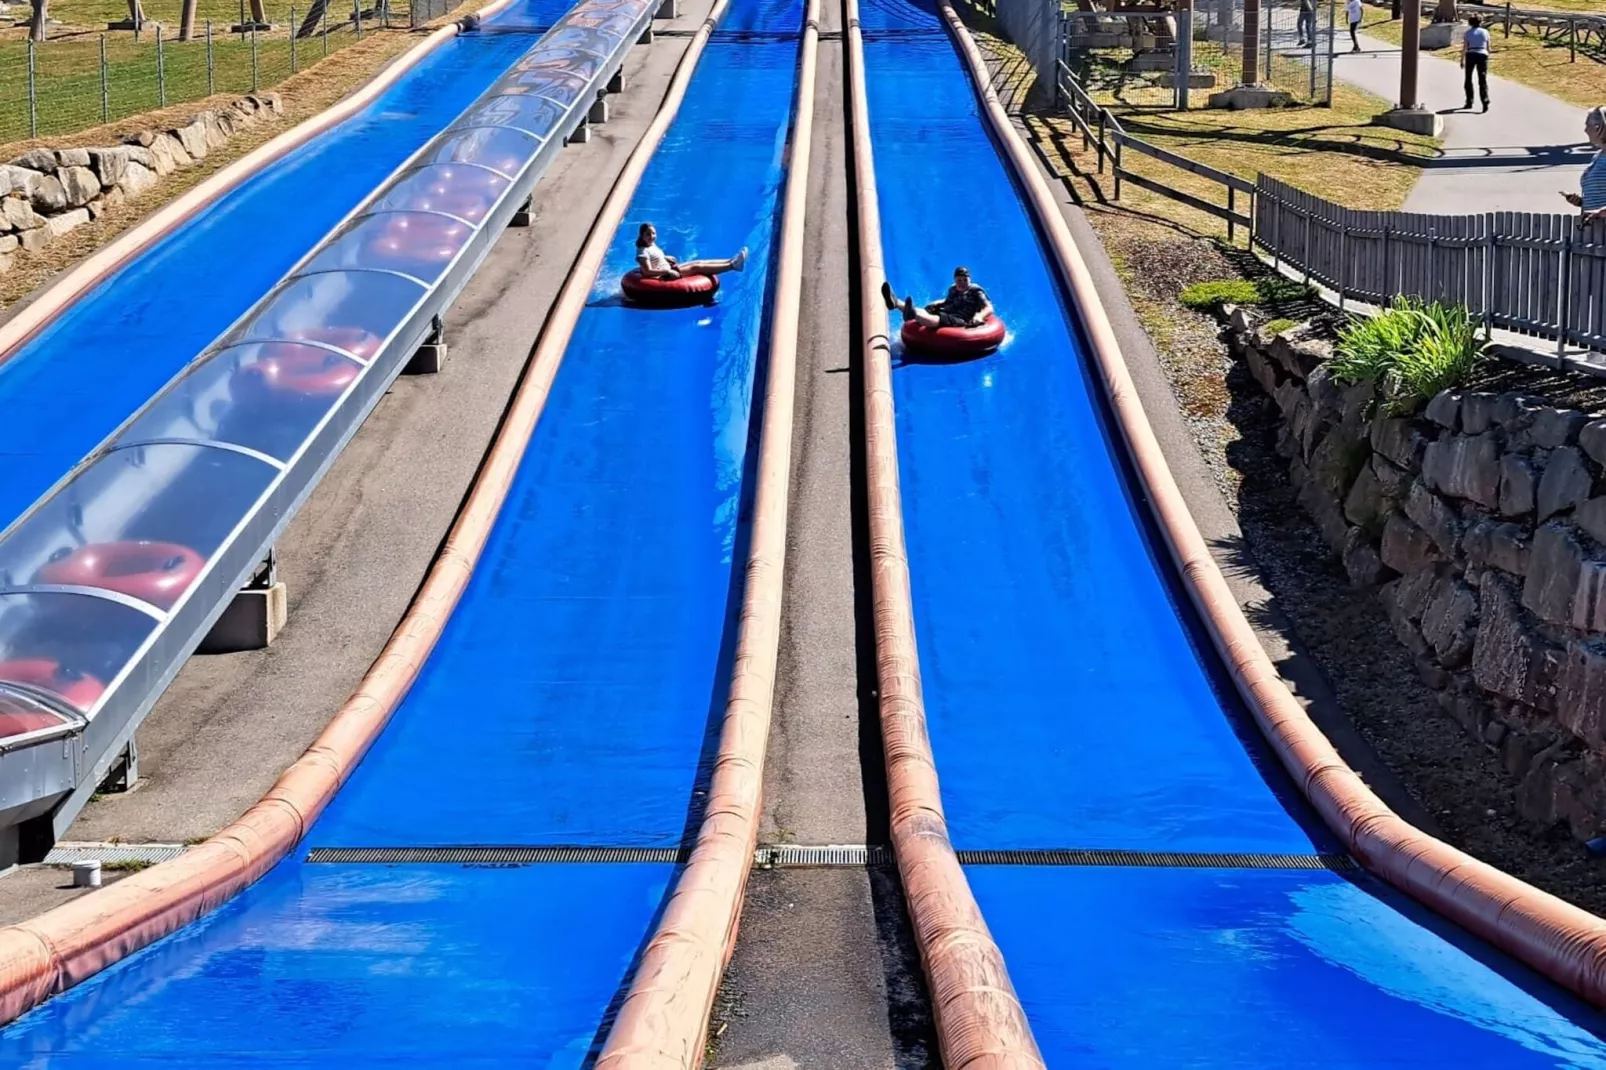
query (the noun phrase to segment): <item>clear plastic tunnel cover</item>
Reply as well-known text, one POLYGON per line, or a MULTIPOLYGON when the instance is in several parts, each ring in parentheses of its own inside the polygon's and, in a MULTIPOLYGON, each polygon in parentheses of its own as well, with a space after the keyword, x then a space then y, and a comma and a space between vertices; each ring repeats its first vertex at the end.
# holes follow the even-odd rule
POLYGON ((312 258, 304 270, 310 273, 349 269, 398 271, 431 285, 437 281, 474 232, 472 224, 437 213, 389 211, 372 214, 356 220, 312 258))
POLYGON ((473 128, 458 130, 440 138, 420 160, 427 163, 472 163, 488 167, 509 178, 515 177, 532 160, 544 141, 544 137, 507 127, 495 125, 484 125, 473 128))
POLYGON ((287 342, 264 342, 232 346, 216 352, 190 370, 119 437, 118 442, 136 442, 161 438, 190 438, 232 443, 287 462, 311 434, 319 422, 363 372, 363 364, 326 348, 287 342))
POLYGON ((0 543, 0 587, 60 585, 101 589, 164 611, 171 608, 193 584, 214 552, 267 488, 277 470, 255 457, 212 447, 182 444, 151 444, 107 452, 25 518, 0 543))
POLYGON ((426 291, 422 284, 395 275, 355 270, 299 276, 279 290, 258 313, 229 336, 227 344, 255 341, 306 341, 331 345, 366 362, 375 356, 387 337, 400 326, 426 291))
MULTIPOLYGON (((62 696, 46 689, 36 690, 25 685, 0 681, 0 741, 72 723, 73 719, 53 708, 51 702, 63 701, 62 696)), ((21 675, 53 677, 55 669, 52 665, 39 667, 41 671, 30 674, 27 667, 22 667, 21 675)))
POLYGON ((544 139, 549 137, 567 110, 567 101, 574 99, 572 94, 567 94, 563 104, 528 90, 506 87, 502 94, 484 99, 463 115, 462 125, 511 127, 544 139))
MULTIPOLYGON (((86 714, 157 626, 155 619, 133 608, 97 598, 71 593, 0 594, 0 681, 26 691, 42 692, 86 714)), ((9 726, 20 732, 51 726, 42 717, 24 712, 9 726)), ((0 736, 8 725, 6 692, 0 692, 0 736)))
POLYGON ((427 211, 442 212, 479 225, 512 183, 506 176, 479 166, 463 164, 433 164, 414 170, 399 178, 386 194, 374 202, 369 211, 427 211))

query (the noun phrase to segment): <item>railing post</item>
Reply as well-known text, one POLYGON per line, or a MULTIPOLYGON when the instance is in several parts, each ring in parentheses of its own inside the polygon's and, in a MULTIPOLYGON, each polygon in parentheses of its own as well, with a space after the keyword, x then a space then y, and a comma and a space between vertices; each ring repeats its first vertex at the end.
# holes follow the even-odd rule
POLYGON ((1122 153, 1123 143, 1121 135, 1117 133, 1114 138, 1113 178, 1114 182, 1114 199, 1119 200, 1121 195, 1122 165, 1122 153))
POLYGON ((321 12, 322 34, 322 51, 324 56, 328 56, 328 0, 326 0, 321 12))
POLYGON ((1512 6, 1509 0, 1505 5, 1504 32, 1503 37, 1509 38, 1511 29, 1512 11, 1512 6))
POLYGON ((289 10, 289 44, 290 70, 292 74, 296 73, 297 67, 296 41, 297 33, 296 8, 292 5, 289 10))
POLYGON ((355 38, 360 41, 362 37, 362 19, 361 0, 353 0, 354 10, 355 38))
POLYGON ((1273 217, 1274 229, 1272 244, 1274 270, 1280 270, 1282 258, 1281 235, 1281 225, 1286 205, 1283 196, 1279 195, 1274 198, 1275 213, 1273 217))
POLYGON ((1566 344, 1568 337, 1568 320, 1571 308, 1570 284, 1572 269, 1573 229, 1564 230, 1562 248, 1560 252, 1561 261, 1559 273, 1557 320, 1557 349, 1558 367, 1562 369, 1566 368, 1566 344))
POLYGON ((1106 135, 1106 110, 1100 107, 1097 114, 1098 124, 1097 147, 1097 167, 1098 173, 1103 174, 1105 169, 1106 135))
POLYGON ((204 28, 205 36, 206 65, 208 96, 216 93, 215 78, 215 69, 213 45, 212 22, 206 19, 204 28))
POLYGON ((1335 274, 1337 283, 1338 309, 1341 315, 1344 311, 1347 286, 1348 270, 1347 250, 1348 236, 1348 230, 1347 223, 1341 221, 1339 227, 1339 257, 1335 274))
POLYGON ((35 42, 29 39, 27 43, 26 55, 27 63, 27 91, 29 115, 29 134, 31 138, 38 136, 37 95, 36 52, 35 42))
POLYGON ((1228 214, 1227 225, 1229 245, 1233 244, 1235 240, 1235 221, 1232 217, 1235 213, 1235 188, 1229 185, 1227 189, 1227 204, 1228 214))
POLYGON ((1577 39, 1576 20, 1569 17, 1569 34, 1570 62, 1576 63, 1577 39))
POLYGON ((159 107, 166 107, 164 51, 162 26, 158 24, 155 31, 156 59, 156 69, 159 107))
POLYGON ((106 35, 101 33, 99 40, 99 65, 101 96, 101 115, 103 123, 109 121, 109 70, 107 54, 106 35))
POLYGON ((1485 217, 1486 234, 1485 239, 1487 248, 1483 278, 1484 286, 1483 299, 1485 336, 1491 336, 1495 318, 1494 305, 1497 281, 1496 262, 1499 244, 1495 224, 1496 217, 1494 213, 1488 213, 1485 217))
POLYGON ((258 35, 254 23, 250 29, 251 61, 252 93, 258 91, 259 83, 258 35))

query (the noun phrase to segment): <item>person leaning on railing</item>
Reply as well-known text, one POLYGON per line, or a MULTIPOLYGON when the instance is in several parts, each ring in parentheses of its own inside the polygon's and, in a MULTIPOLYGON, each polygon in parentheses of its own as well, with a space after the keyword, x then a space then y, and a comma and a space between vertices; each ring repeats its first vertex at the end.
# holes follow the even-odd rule
POLYGON ((1589 143, 1597 152, 1581 176, 1579 193, 1564 192, 1562 196, 1573 206, 1582 210, 1581 222, 1590 223, 1606 217, 1606 107, 1595 107, 1587 114, 1584 129, 1589 143))

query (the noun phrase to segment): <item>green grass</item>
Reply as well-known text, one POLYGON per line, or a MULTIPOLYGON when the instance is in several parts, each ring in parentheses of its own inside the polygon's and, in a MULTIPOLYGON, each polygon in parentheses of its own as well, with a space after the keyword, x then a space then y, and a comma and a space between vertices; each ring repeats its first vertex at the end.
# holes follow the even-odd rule
MULTIPOLYGON (((267 89, 357 40, 350 10, 332 0, 327 34, 295 41, 292 51, 290 13, 301 19, 310 4, 270 3, 265 10, 275 29, 252 38, 226 32, 239 19, 239 2, 203 0, 197 12, 197 41, 177 41, 179 0, 162 0, 145 6, 147 19, 164 23, 160 77, 154 29, 142 33, 137 41, 131 32, 103 32, 106 22, 127 17, 127 6, 119 0, 61 0, 50 12, 66 26, 52 30, 52 38, 34 47, 35 126, 31 123, 28 101, 28 46, 22 30, 0 32, 0 143, 68 133, 162 107, 201 99, 213 93, 238 94, 267 89), (211 76, 203 22, 212 19, 211 76), (103 86, 100 60, 103 37, 106 55, 106 78, 103 86)), ((408 19, 406 0, 391 5, 391 33, 406 29, 408 19)), ((375 0, 365 0, 364 37, 380 28, 367 17, 375 0)))
POLYGON ((1298 325, 1295 320, 1284 318, 1278 318, 1270 321, 1264 325, 1264 329, 1274 336, 1282 333, 1298 325))
POLYGON ((1337 380, 1350 384, 1368 382, 1376 384, 1386 411, 1392 414, 1410 413, 1440 391, 1462 384, 1470 378, 1483 359, 1488 342, 1479 335, 1477 322, 1466 308, 1400 298, 1375 317, 1358 320, 1341 331, 1331 366, 1337 380))
POLYGON ((1199 311, 1218 311, 1226 304, 1253 306, 1308 298, 1313 293, 1307 286, 1274 277, 1253 280, 1237 279, 1195 283, 1182 288, 1179 299, 1184 306, 1199 311))

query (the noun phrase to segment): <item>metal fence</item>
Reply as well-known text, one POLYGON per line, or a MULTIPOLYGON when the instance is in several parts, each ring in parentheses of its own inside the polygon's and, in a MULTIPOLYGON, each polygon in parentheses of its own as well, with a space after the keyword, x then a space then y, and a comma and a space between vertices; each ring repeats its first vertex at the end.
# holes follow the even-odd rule
POLYGON ((64 32, 43 42, 15 40, 0 42, 0 143, 71 132, 157 108, 188 102, 217 93, 245 93, 268 89, 324 57, 376 31, 410 27, 411 13, 394 11, 387 0, 316 0, 270 11, 268 24, 253 24, 244 16, 239 24, 204 23, 189 42, 175 39, 176 29, 149 22, 141 32, 64 32))
POLYGON ((1195 0, 1192 32, 1194 69, 1213 72, 1222 86, 1236 85, 1243 77, 1246 42, 1254 40, 1259 83, 1287 91, 1296 102, 1321 105, 1331 104, 1333 79, 1332 58, 1335 50, 1349 48, 1337 0, 1311 0, 1308 12, 1298 0, 1261 0, 1258 34, 1248 34, 1243 0, 1195 0))
POLYGON ((440 18, 461 5, 465 0, 411 0, 409 7, 409 27, 416 29, 440 18))
POLYGON ((1581 225, 1576 215, 1499 212, 1470 216, 1443 216, 1419 213, 1358 211, 1345 208, 1262 175, 1255 186, 1252 241, 1279 262, 1339 293, 1339 299, 1384 304, 1396 294, 1463 305, 1482 317, 1486 325, 1557 342, 1558 353, 1568 346, 1606 351, 1606 224, 1581 225))

